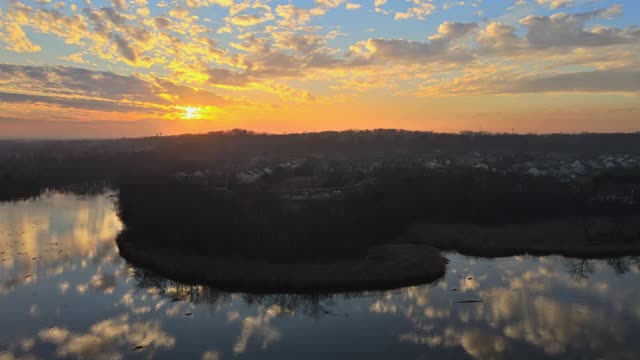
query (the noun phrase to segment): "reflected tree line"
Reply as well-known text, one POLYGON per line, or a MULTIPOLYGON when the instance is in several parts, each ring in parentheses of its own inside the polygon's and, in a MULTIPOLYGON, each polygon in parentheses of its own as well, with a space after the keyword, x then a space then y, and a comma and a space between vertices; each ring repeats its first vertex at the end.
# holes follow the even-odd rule
POLYGON ((346 299, 366 297, 379 298, 388 295, 390 291, 377 291, 334 293, 275 293, 267 294, 233 293, 202 285, 195 285, 183 283, 162 277, 142 268, 135 268, 133 278, 137 288, 144 291, 152 289, 164 298, 172 302, 184 301, 195 304, 220 305, 226 305, 234 301, 234 295, 238 295, 245 304, 252 306, 258 305, 268 308, 272 306, 277 306, 287 314, 299 313, 315 319, 327 316, 344 316, 344 314, 338 314, 332 311, 338 299, 346 299))
MULTIPOLYGON (((334 313, 333 308, 339 299, 346 299, 367 297, 373 299, 387 298, 390 292, 400 293, 402 290, 375 291, 338 293, 274 293, 266 294, 234 293, 202 285, 188 284, 165 278, 142 268, 135 268, 133 276, 136 288, 144 291, 152 289, 164 298, 172 302, 184 301, 195 304, 220 305, 226 305, 232 302, 235 296, 239 296, 244 303, 251 306, 258 305, 268 308, 275 305, 288 314, 299 313, 312 318, 317 319, 327 316, 344 316, 345 314, 334 313)), ((587 280, 593 275, 597 273, 601 265, 605 264, 618 275, 622 275, 632 272, 640 272, 640 257, 617 257, 604 259, 565 259, 565 269, 574 281, 582 281, 587 280)), ((437 287, 439 281, 423 285, 431 287, 437 287)))
POLYGON ((613 258, 599 259, 566 259, 566 268, 572 278, 578 281, 589 279, 597 270, 597 265, 604 263, 610 267, 617 275, 623 275, 632 272, 640 272, 640 257, 611 257, 613 258))

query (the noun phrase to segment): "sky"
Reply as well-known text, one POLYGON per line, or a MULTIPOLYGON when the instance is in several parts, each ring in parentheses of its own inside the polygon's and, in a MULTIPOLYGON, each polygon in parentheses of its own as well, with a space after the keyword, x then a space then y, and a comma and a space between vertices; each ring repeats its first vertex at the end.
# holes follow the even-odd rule
POLYGON ((476 131, 529 133, 576 132, 640 132, 640 2, 633 0, 231 0, 0 0, 0 138, 83 138, 126 137, 206 132, 237 128, 274 133, 310 132, 328 130, 392 128, 445 132, 476 131))

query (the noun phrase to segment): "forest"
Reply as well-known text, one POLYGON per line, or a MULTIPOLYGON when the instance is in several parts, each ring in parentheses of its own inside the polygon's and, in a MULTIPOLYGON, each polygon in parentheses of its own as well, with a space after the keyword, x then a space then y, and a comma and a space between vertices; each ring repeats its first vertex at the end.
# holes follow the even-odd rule
MULTIPOLYGON (((222 254, 276 262, 325 261, 342 257, 360 256, 373 246, 398 242, 413 223, 473 224, 494 227, 558 219, 603 217, 623 219, 640 213, 640 202, 613 202, 601 200, 597 195, 598 188, 613 180, 608 176, 580 184, 564 182, 550 177, 524 177, 469 170, 435 172, 422 168, 389 166, 377 169, 369 176, 374 180, 346 190, 341 196, 317 199, 293 200, 258 186, 245 186, 229 190, 178 182, 166 177, 136 178, 119 184, 119 214, 126 228, 124 235, 150 247, 175 247, 194 253, 222 254)), ((631 242, 639 239, 629 236, 618 241, 631 242)), ((637 184, 640 179, 637 175, 633 179, 637 184)))
POLYGON ((580 156, 593 156, 605 154, 625 154, 640 155, 640 134, 557 134, 547 135, 525 134, 499 134, 468 132, 453 134, 381 129, 380 130, 309 133, 280 135, 255 133, 243 130, 235 130, 205 134, 107 140, 0 140, 0 201, 36 196, 46 189, 84 188, 88 182, 113 184, 129 176, 164 174, 179 171, 193 171, 206 168, 229 169, 254 157, 288 158, 320 154, 355 160, 368 161, 414 158, 435 152, 462 154, 470 152, 499 152, 528 157, 540 153, 571 153, 580 156))

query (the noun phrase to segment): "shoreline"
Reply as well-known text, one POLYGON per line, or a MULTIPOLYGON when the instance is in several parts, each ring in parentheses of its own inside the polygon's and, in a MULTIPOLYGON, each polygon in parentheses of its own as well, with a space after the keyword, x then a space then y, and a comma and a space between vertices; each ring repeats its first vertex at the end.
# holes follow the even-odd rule
POLYGON ((422 223, 414 224, 407 234, 410 243, 432 246, 442 251, 455 251, 462 255, 485 257, 505 257, 529 254, 535 256, 560 255, 572 258, 602 258, 640 255, 640 216, 631 216, 623 229, 619 229, 612 219, 599 217, 589 219, 593 226, 586 232, 583 218, 572 218, 492 227, 470 224, 444 224, 422 223))
POLYGON ((124 236, 119 236, 116 241, 121 255, 126 261, 143 267, 154 272, 185 283, 207 285, 222 290, 259 294, 278 292, 298 293, 341 292, 387 290, 434 282, 444 277, 447 261, 438 250, 426 245, 400 244, 377 246, 370 249, 367 258, 342 259, 331 263, 304 263, 282 264, 181 253, 178 249, 166 248, 150 249, 141 247, 130 241, 124 236))
MULTIPOLYGON (((184 252, 177 248, 152 248, 145 244, 138 244, 123 233, 116 240, 121 256, 127 261, 172 279, 191 284, 204 284, 223 290, 261 294, 275 292, 304 293, 325 292, 345 292, 375 290, 386 290, 434 282, 445 276, 447 260, 442 252, 454 251, 462 255, 491 258, 524 255, 540 256, 557 255, 573 258, 601 258, 640 255, 640 240, 622 241, 607 241, 606 236, 614 236, 607 218, 592 219, 600 223, 596 230, 601 237, 598 241, 588 240, 584 230, 584 219, 570 218, 566 219, 491 227, 469 224, 437 224, 417 223, 396 243, 374 246, 363 257, 341 259, 328 263, 274 263, 230 257, 218 257, 184 252)), ((626 236, 640 236, 640 216, 630 218, 622 234, 626 236)))

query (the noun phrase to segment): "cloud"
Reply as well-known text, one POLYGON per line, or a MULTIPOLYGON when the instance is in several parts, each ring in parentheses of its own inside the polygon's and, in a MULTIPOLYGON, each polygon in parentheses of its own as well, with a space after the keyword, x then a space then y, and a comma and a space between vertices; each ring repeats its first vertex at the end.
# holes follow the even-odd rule
POLYGON ((152 20, 154 21, 156 27, 161 29, 165 29, 169 27, 171 23, 171 20, 165 17, 156 17, 152 20))
POLYGON ((317 16, 325 14, 325 10, 321 8, 306 9, 300 8, 294 5, 288 4, 286 5, 278 5, 275 10, 276 14, 282 19, 278 21, 279 25, 289 28, 295 28, 303 25, 310 21, 313 16, 317 16))
POLYGON ((0 91, 0 102, 7 103, 49 104, 71 109, 79 109, 122 112, 139 111, 154 111, 150 106, 117 103, 109 100, 100 100, 86 99, 70 98, 59 96, 38 95, 18 93, 4 92, 0 91))
POLYGON ((517 55, 539 51, 550 50, 559 51, 580 48, 599 47, 635 43, 640 43, 640 28, 634 26, 623 28, 613 28, 602 26, 597 26, 589 28, 585 27, 586 22, 601 18, 610 18, 620 13, 622 7, 615 5, 609 8, 587 12, 571 14, 559 13, 548 16, 537 16, 531 15, 524 18, 519 22, 526 30, 525 37, 519 37, 514 26, 493 22, 487 25, 480 35, 478 41, 484 52, 495 55, 506 55, 510 53, 517 55))
POLYGON ((235 2, 232 0, 186 0, 186 3, 187 7, 192 8, 209 7, 207 6, 215 5, 227 8, 232 6, 235 2))
POLYGON ((112 6, 117 9, 120 10, 124 10, 128 9, 128 6, 125 0, 111 0, 112 6))
POLYGON ((222 106, 231 105, 230 101, 205 90, 199 90, 154 77, 135 75, 125 76, 107 72, 101 72, 77 68, 54 66, 28 66, 0 64, 0 102, 11 103, 35 103, 54 104, 65 107, 118 112, 140 111, 155 112, 171 106, 222 106))
POLYGON ((302 53, 309 53, 320 48, 326 44, 326 37, 318 34, 305 34, 293 32, 275 32, 271 35, 275 41, 274 46, 285 49, 290 49, 302 53))
POLYGON ((138 63, 138 55, 137 51, 132 48, 126 40, 122 38, 119 34, 113 34, 113 39, 117 46, 118 51, 130 64, 135 65, 138 63))
POLYGON ((447 48, 440 47, 435 44, 430 43, 396 39, 369 39, 366 44, 366 48, 371 52, 371 58, 379 60, 398 60, 412 62, 424 61, 426 59, 430 59, 434 61, 463 61, 471 59, 470 53, 463 51, 456 51, 448 52, 447 48))
POLYGON ((348 10, 355 10, 360 9, 362 5, 357 3, 346 3, 345 8, 348 10))
POLYGON ((459 38, 468 34, 475 30, 478 27, 476 23, 461 23, 449 22, 445 22, 438 26, 438 31, 441 35, 451 39, 459 38))
POLYGON ((23 30, 17 23, 12 22, 5 24, 4 28, 5 32, 4 41, 8 44, 4 47, 7 49, 16 52, 37 52, 41 51, 41 47, 32 43, 27 37, 23 30))
POLYGON ((233 24, 239 26, 253 26, 264 22, 272 19, 272 16, 267 16, 263 17, 253 14, 248 15, 239 15, 231 18, 230 21, 233 24))
POLYGON ((505 84, 503 92, 516 93, 566 92, 619 92, 636 93, 640 92, 640 71, 630 71, 607 70, 603 71, 576 72, 523 78, 510 83, 505 84))
POLYGON ((249 81, 247 75, 242 73, 226 69, 218 68, 207 69, 208 82, 212 84, 223 85, 238 86, 242 86, 246 85, 249 81))
POLYGON ((435 62, 451 62, 455 63, 469 61, 474 57, 472 51, 467 48, 455 46, 455 41, 477 29, 477 24, 473 23, 459 23, 445 22, 439 26, 438 33, 430 37, 428 42, 422 42, 399 39, 370 39, 365 43, 359 44, 369 52, 366 56, 375 61, 392 61, 396 60, 401 61, 418 63, 427 60, 435 62))
POLYGON ((553 9, 564 8, 571 6, 573 4, 573 0, 536 0, 537 4, 543 5, 553 10, 553 9))
POLYGON ((520 50, 526 47, 526 45, 523 40, 516 35, 516 28, 512 26, 496 22, 492 22, 486 26, 486 27, 481 33, 478 40, 480 47, 484 52, 492 54, 503 54, 520 50))
POLYGON ((619 7, 615 7, 585 13, 569 14, 560 13, 549 16, 528 16, 519 22, 527 28, 526 38, 530 47, 538 48, 565 47, 584 47, 605 46, 626 43, 640 40, 640 28, 613 29, 601 26, 590 29, 584 29, 585 22, 600 17, 610 17, 619 11, 619 7))
POLYGON ((640 93, 640 71, 627 69, 606 70, 571 72, 548 74, 533 73, 525 74, 509 71, 479 71, 479 73, 470 72, 448 82, 427 85, 422 88, 422 95, 427 96, 432 96, 440 94, 450 95, 465 94, 518 94, 551 93, 640 93))
POLYGON ((394 19, 397 20, 405 20, 413 18, 416 18, 420 20, 424 20, 426 16, 430 15, 436 10, 436 6, 430 2, 427 2, 427 0, 409 0, 413 5, 404 12, 396 12, 394 19))
POLYGON ((316 5, 327 8, 333 8, 337 7, 346 2, 346 0, 315 0, 316 5))

